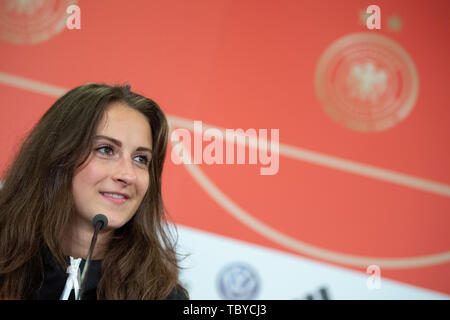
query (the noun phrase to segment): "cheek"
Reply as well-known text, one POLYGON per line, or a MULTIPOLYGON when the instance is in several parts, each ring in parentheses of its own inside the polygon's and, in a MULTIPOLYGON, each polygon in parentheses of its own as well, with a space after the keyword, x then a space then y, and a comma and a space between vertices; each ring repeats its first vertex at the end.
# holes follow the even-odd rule
POLYGON ((140 197, 142 199, 145 195, 149 187, 149 175, 148 173, 146 174, 142 174, 144 175, 140 176, 137 182, 137 186, 140 197))
POLYGON ((83 194, 83 191, 86 191, 91 188, 95 186, 104 177, 102 167, 97 165, 95 161, 90 161, 77 171, 74 176, 73 181, 73 189, 75 195, 79 194, 83 194))

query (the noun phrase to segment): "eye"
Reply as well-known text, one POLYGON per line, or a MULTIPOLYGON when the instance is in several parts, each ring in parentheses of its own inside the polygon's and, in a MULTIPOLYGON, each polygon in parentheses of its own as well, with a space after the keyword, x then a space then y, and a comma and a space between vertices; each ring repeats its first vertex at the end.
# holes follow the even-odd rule
POLYGON ((150 162, 149 158, 145 155, 138 155, 133 158, 137 160, 136 161, 140 164, 145 165, 143 166, 148 166, 149 162, 150 162))
POLYGON ((109 156, 109 155, 113 155, 113 149, 110 145, 106 145, 98 148, 96 150, 99 154, 109 156))

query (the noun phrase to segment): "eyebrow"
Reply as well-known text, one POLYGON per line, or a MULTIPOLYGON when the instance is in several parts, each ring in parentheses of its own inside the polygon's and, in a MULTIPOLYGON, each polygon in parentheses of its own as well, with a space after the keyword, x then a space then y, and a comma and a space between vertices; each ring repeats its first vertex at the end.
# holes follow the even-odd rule
MULTIPOLYGON (((122 142, 118 140, 111 137, 101 135, 97 135, 93 138, 96 139, 104 139, 108 140, 114 144, 120 147, 122 146, 122 142)), ((152 149, 151 149, 144 147, 139 147, 135 150, 138 151, 146 151, 152 153, 152 149)))

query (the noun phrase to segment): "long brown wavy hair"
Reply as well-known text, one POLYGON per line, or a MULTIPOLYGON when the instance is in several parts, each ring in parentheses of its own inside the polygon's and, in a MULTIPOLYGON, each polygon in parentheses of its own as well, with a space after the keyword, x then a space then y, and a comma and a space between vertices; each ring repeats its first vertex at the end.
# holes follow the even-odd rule
POLYGON ((102 273, 97 289, 97 299, 165 299, 176 286, 188 294, 178 281, 178 257, 175 250, 176 242, 169 224, 161 193, 161 178, 167 147, 169 129, 166 117, 154 101, 131 91, 129 86, 112 86, 104 84, 85 84, 72 89, 54 103, 35 126, 25 140, 11 165, 6 172, 0 195, 0 298, 15 299, 25 299, 42 284, 44 276, 42 252, 46 247, 64 269, 68 266, 62 250, 62 240, 71 216, 76 213, 72 191, 72 181, 76 167, 87 160, 93 147, 93 140, 98 125, 107 107, 114 102, 122 102, 139 111, 148 119, 152 133, 152 157, 149 168, 149 187, 138 210, 130 221, 115 231, 102 262, 102 273))

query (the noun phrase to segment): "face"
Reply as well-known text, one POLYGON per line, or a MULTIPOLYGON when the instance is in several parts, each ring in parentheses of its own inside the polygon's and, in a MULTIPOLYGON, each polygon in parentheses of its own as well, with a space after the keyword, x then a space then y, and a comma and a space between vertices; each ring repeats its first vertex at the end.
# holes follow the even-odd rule
POLYGON ((72 183, 74 199, 78 218, 92 225, 92 218, 98 213, 104 214, 108 219, 108 228, 116 229, 122 226, 131 219, 140 205, 149 186, 149 172, 148 168, 150 164, 152 144, 151 129, 146 116, 122 103, 114 103, 107 108, 99 124, 91 153, 87 161, 77 168, 72 183))

